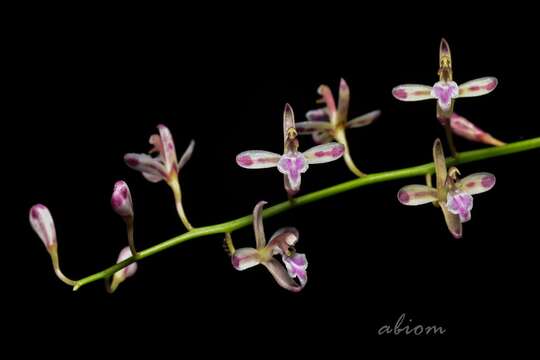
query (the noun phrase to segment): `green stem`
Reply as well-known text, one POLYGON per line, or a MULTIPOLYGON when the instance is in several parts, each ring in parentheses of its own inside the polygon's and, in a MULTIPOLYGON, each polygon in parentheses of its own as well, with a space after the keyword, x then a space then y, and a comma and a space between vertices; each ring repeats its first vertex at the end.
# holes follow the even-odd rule
MULTIPOLYGON (((263 213, 263 218, 267 218, 284 212, 292 208, 307 204, 360 187, 378 183, 430 174, 434 172, 433 162, 426 164, 397 170, 375 173, 339 184, 295 198, 294 202, 286 201, 268 208, 263 213)), ((73 288, 75 290, 89 283, 112 276, 116 272, 133 262, 141 260, 192 239, 214 234, 229 233, 252 224, 252 216, 248 215, 240 218, 219 224, 197 228, 144 250, 139 251, 137 255, 132 257, 101 271, 77 281, 73 288)), ((467 163, 540 148, 540 137, 512 143, 504 146, 494 147, 460 153, 458 159, 452 158, 447 158, 447 166, 467 163)))

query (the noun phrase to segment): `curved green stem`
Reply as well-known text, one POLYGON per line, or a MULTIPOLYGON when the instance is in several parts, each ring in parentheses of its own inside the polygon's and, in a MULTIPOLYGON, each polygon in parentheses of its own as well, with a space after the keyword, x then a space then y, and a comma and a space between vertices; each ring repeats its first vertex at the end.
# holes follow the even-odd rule
MULTIPOLYGON (((422 165, 396 170, 375 173, 339 184, 295 198, 295 202, 285 201, 264 210, 263 217, 267 218, 286 211, 292 208, 310 203, 367 185, 430 174, 434 172, 433 162, 422 165)), ((72 290, 76 290, 82 286, 95 281, 112 276, 116 272, 133 262, 141 260, 192 239, 214 234, 229 233, 252 224, 252 216, 248 215, 243 217, 219 224, 197 228, 151 247, 141 251, 136 255, 104 270, 79 280, 75 284, 72 290)), ((521 141, 498 147, 494 147, 460 153, 458 159, 452 158, 447 158, 447 166, 467 163, 481 160, 540 148, 540 137, 521 141)))

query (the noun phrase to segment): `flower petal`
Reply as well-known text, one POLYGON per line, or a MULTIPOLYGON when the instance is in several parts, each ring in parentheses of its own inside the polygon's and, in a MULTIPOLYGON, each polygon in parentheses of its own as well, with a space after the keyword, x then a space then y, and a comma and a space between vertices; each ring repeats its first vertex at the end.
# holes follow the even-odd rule
POLYGON ((439 106, 444 112, 448 112, 452 106, 452 102, 459 94, 459 89, 457 83, 450 81, 438 81, 432 88, 432 97, 436 98, 439 106))
POLYGON ((328 122, 322 121, 307 121, 303 122, 300 122, 296 124, 296 129, 300 135, 309 134, 316 132, 325 131, 332 129, 332 125, 328 122))
POLYGON ((241 248, 237 249, 231 257, 232 264, 235 269, 241 271, 255 266, 260 264, 260 258, 259 254, 257 250, 253 248, 241 248))
POLYGON ((297 292, 301 291, 303 287, 295 282, 288 274, 286 270, 282 264, 277 260, 277 259, 273 258, 268 261, 262 262, 262 263, 270 272, 278 284, 282 287, 288 290, 293 292, 297 292))
POLYGON ((429 203, 438 200, 437 191, 434 189, 425 185, 410 185, 403 187, 399 190, 397 195, 399 202, 405 205, 414 206, 429 203))
POLYGON ((156 179, 159 177, 161 180, 166 179, 167 175, 166 169, 161 162, 150 156, 146 154, 141 154, 129 153, 124 156, 124 160, 129 167, 135 170, 139 171, 143 173, 148 173, 152 179, 156 179))
MULTIPOLYGON (((118 273, 122 273, 124 279, 125 279, 134 275, 137 270, 137 264, 138 263, 134 262, 117 272, 118 273)), ((116 263, 119 263, 131 257, 132 253, 129 247, 124 247, 121 251, 117 260, 116 263)))
POLYGON ((354 118, 346 123, 346 127, 349 128, 353 128, 362 127, 370 124, 376 119, 380 116, 381 112, 380 110, 377 110, 370 112, 361 116, 354 118))
POLYGON ((340 80, 339 95, 339 99, 337 109, 337 114, 336 123, 343 123, 347 122, 350 97, 350 90, 348 85, 343 78, 340 80))
POLYGON ((288 227, 277 230, 272 236, 268 243, 267 247, 271 249, 273 254, 277 254, 279 253, 287 255, 289 254, 289 248, 295 245, 299 238, 299 234, 297 229, 292 227, 288 227))
POLYGON ((308 160, 309 164, 318 164, 333 161, 342 157, 345 149, 343 145, 335 142, 319 145, 311 148, 304 152, 304 157, 308 160))
MULTIPOLYGON (((137 270, 137 263, 134 262, 113 274, 113 278, 111 284, 111 292, 113 292, 117 289, 118 285, 124 281, 129 277, 133 276, 137 270)), ((121 251, 117 260, 117 264, 131 257, 132 255, 131 251, 129 247, 124 247, 121 251)))
POLYGON ((462 237, 462 224, 460 219, 458 215, 453 214, 449 212, 445 203, 443 202, 439 202, 440 207, 443 213, 445 220, 445 221, 450 232, 456 239, 458 239, 462 237))
POLYGON ((113 210, 123 218, 132 218, 134 214, 133 211, 133 206, 131 194, 128 186, 126 182, 120 180, 115 183, 111 199, 111 203, 113 210))
POLYGON ((448 192, 447 197, 446 207, 450 213, 458 215, 462 223, 468 221, 471 217, 470 213, 473 207, 473 197, 469 194, 465 192, 460 189, 455 189, 448 192))
POLYGON ((302 287, 304 287, 308 279, 306 270, 308 266, 307 258, 305 254, 297 253, 292 256, 282 256, 282 260, 286 267, 288 274, 291 278, 298 278, 302 287))
POLYGON ((494 175, 490 173, 484 172, 472 174, 458 181, 456 184, 460 189, 471 195, 482 193, 487 191, 491 189, 495 185, 496 179, 494 175))
POLYGON ((327 110, 330 115, 330 118, 336 111, 336 106, 333 95, 330 88, 326 85, 320 85, 317 91, 322 97, 323 98, 319 101, 325 103, 326 105, 327 110))
POLYGON ((306 172, 309 167, 308 162, 303 154, 299 152, 290 152, 283 155, 279 161, 277 165, 278 170, 286 176, 291 189, 294 192, 298 191, 301 181, 301 174, 306 172))
POLYGON ((161 124, 157 126, 160 134, 160 138, 162 145, 163 152, 162 154, 167 174, 171 173, 171 171, 177 172, 177 160, 175 146, 172 136, 169 129, 165 125, 161 124))
POLYGON ((190 143, 187 148, 184 152, 179 162, 177 167, 179 172, 184 166, 190 160, 194 150, 195 145, 195 141, 191 139, 190 143))
POLYGON ((493 137, 476 126, 471 122, 465 118, 455 113, 450 117, 450 125, 453 132, 458 135, 469 140, 488 144, 496 146, 501 146, 506 144, 498 140, 493 137))
POLYGON ((284 110, 283 117, 283 124, 284 142, 287 142, 287 139, 289 139, 289 133, 290 129, 295 129, 295 124, 294 113, 292 108, 290 104, 286 103, 284 110))
POLYGON ((236 156, 236 163, 240 166, 244 168, 251 169, 256 169, 273 167, 277 166, 278 162, 282 155, 266 151, 258 150, 249 150, 241 153, 236 156))
POLYGON ((254 231, 256 242, 256 249, 262 249, 266 244, 262 214, 262 210, 264 206, 268 202, 263 201, 259 201, 256 205, 253 211, 253 221, 254 231))
POLYGON ((47 249, 51 249, 53 247, 57 245, 56 232, 54 222, 51 214, 48 208, 41 204, 36 204, 30 209, 29 216, 29 220, 32 227, 37 234, 45 245, 47 249))
MULTIPOLYGON (((321 108, 319 109, 311 110, 306 113, 306 118, 310 121, 322 121, 326 122, 330 121, 330 117, 326 108, 321 108)), ((297 130, 298 128, 298 123, 297 125, 297 130)))
POLYGON ((433 155, 436 177, 436 183, 437 189, 439 193, 439 196, 442 195, 443 190, 445 187, 447 176, 447 172, 446 161, 443 150, 441 141, 437 138, 434 143, 433 148, 433 155))
POLYGON ((459 97, 474 97, 483 95, 487 94, 491 92, 497 87, 498 81, 495 77, 485 77, 473 80, 464 83, 459 86, 459 97))
POLYGON ((405 84, 395 87, 392 91, 392 93, 395 98, 402 101, 418 101, 423 100, 430 99, 434 98, 432 94, 432 87, 430 86, 414 84, 405 84))

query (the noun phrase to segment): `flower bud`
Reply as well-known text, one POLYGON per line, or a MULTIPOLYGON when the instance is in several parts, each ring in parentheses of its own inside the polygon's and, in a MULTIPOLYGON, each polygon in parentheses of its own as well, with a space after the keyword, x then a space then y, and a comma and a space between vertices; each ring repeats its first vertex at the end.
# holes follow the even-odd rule
POLYGON ((114 186, 113 193, 111 199, 111 204, 114 211, 126 220, 133 218, 134 214, 131 194, 128 186, 126 182, 122 181, 117 181, 114 186))
POLYGON ((30 210, 29 215, 29 219, 32 227, 37 234, 43 242, 49 252, 55 251, 57 243, 56 232, 54 222, 50 212, 48 208, 41 204, 35 204, 30 210))

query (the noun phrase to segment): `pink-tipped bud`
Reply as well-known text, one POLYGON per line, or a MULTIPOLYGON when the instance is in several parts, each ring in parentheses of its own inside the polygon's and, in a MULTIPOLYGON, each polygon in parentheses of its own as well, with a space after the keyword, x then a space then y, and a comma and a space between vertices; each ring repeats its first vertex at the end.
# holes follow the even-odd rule
POLYGON ((111 204, 114 211, 125 219, 129 219, 133 217, 134 214, 131 194, 128 186, 126 182, 120 180, 115 183, 111 200, 111 204))
POLYGON ((450 119, 450 125, 453 132, 457 135, 472 141, 484 143, 496 146, 506 145, 501 141, 496 139, 476 126, 471 122, 460 115, 453 113, 450 119))
POLYGON ((32 227, 37 234, 43 242, 47 249, 50 251, 56 248, 57 243, 55 225, 49 209, 45 206, 41 204, 35 204, 30 210, 29 215, 29 219, 32 227))
MULTIPOLYGON (((134 262, 120 270, 115 273, 112 280, 111 287, 111 291, 114 292, 120 283, 124 281, 135 274, 137 270, 137 263, 134 262)), ((131 257, 132 253, 129 247, 124 247, 121 251, 118 258, 116 263, 119 263, 131 257)))

